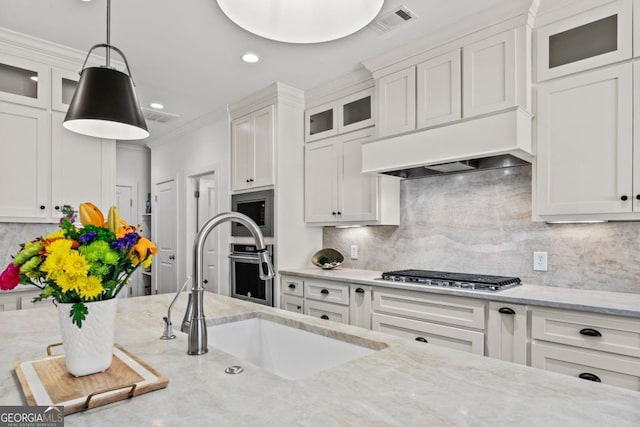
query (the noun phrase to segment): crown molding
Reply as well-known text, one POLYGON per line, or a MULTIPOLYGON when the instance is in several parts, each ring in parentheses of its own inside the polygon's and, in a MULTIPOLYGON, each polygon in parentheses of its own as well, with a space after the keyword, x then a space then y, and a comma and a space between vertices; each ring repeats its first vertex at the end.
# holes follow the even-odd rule
POLYGON ((171 131, 156 138, 145 140, 144 144, 151 149, 166 145, 175 142, 175 139, 185 135, 191 132, 212 124, 220 120, 228 121, 228 116, 226 108, 220 107, 194 119, 171 131))
POLYGON ((336 100, 340 98, 374 86, 374 80, 371 72, 361 65, 359 68, 342 76, 316 86, 305 91, 306 108, 312 108, 336 100))
POLYGON ((297 107, 304 108, 304 91, 279 82, 274 82, 268 86, 238 101, 228 104, 227 109, 230 118, 233 119, 250 113, 266 106, 279 103, 284 103, 297 107))

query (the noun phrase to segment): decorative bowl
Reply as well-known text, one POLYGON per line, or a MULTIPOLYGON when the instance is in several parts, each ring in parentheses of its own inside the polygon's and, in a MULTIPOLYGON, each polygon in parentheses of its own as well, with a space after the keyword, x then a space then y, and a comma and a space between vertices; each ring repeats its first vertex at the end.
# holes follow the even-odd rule
POLYGON ((332 269, 340 265, 344 260, 344 258, 342 254, 336 250, 331 248, 325 248, 320 250, 313 254, 311 261, 314 265, 323 269, 332 269))

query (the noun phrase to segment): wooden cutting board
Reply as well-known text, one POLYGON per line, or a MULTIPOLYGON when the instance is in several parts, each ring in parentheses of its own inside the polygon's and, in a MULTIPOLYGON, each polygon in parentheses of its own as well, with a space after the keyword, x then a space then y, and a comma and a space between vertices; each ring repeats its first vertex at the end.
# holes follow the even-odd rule
POLYGON ((65 415, 71 414, 136 396, 149 392, 167 387, 169 381, 146 363, 116 344, 114 348, 113 361, 111 367, 104 372, 80 377, 75 377, 68 372, 65 365, 64 355, 50 356, 30 361, 18 361, 14 367, 28 405, 48 405, 63 406, 65 415))

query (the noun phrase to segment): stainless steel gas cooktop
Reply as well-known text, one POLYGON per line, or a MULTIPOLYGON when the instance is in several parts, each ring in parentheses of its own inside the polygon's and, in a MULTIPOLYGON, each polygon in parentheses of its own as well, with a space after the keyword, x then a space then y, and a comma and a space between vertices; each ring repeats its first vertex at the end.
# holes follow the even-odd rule
POLYGON ((383 280, 446 288, 456 288, 470 290, 493 291, 497 291, 513 287, 521 284, 521 280, 516 277, 512 277, 472 274, 436 271, 422 270, 400 270, 384 272, 379 280, 383 280))

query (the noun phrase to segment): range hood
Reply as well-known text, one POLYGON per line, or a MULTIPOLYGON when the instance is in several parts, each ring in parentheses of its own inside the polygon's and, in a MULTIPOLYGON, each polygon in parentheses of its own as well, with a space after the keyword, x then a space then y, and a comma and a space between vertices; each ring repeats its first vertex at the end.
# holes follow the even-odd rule
POLYGON ((519 108, 495 114, 462 120, 448 125, 413 132, 391 137, 377 139, 363 145, 362 172, 392 175, 410 179, 446 173, 457 173, 472 170, 516 166, 525 164, 532 161, 533 156, 532 152, 531 115, 519 108))

